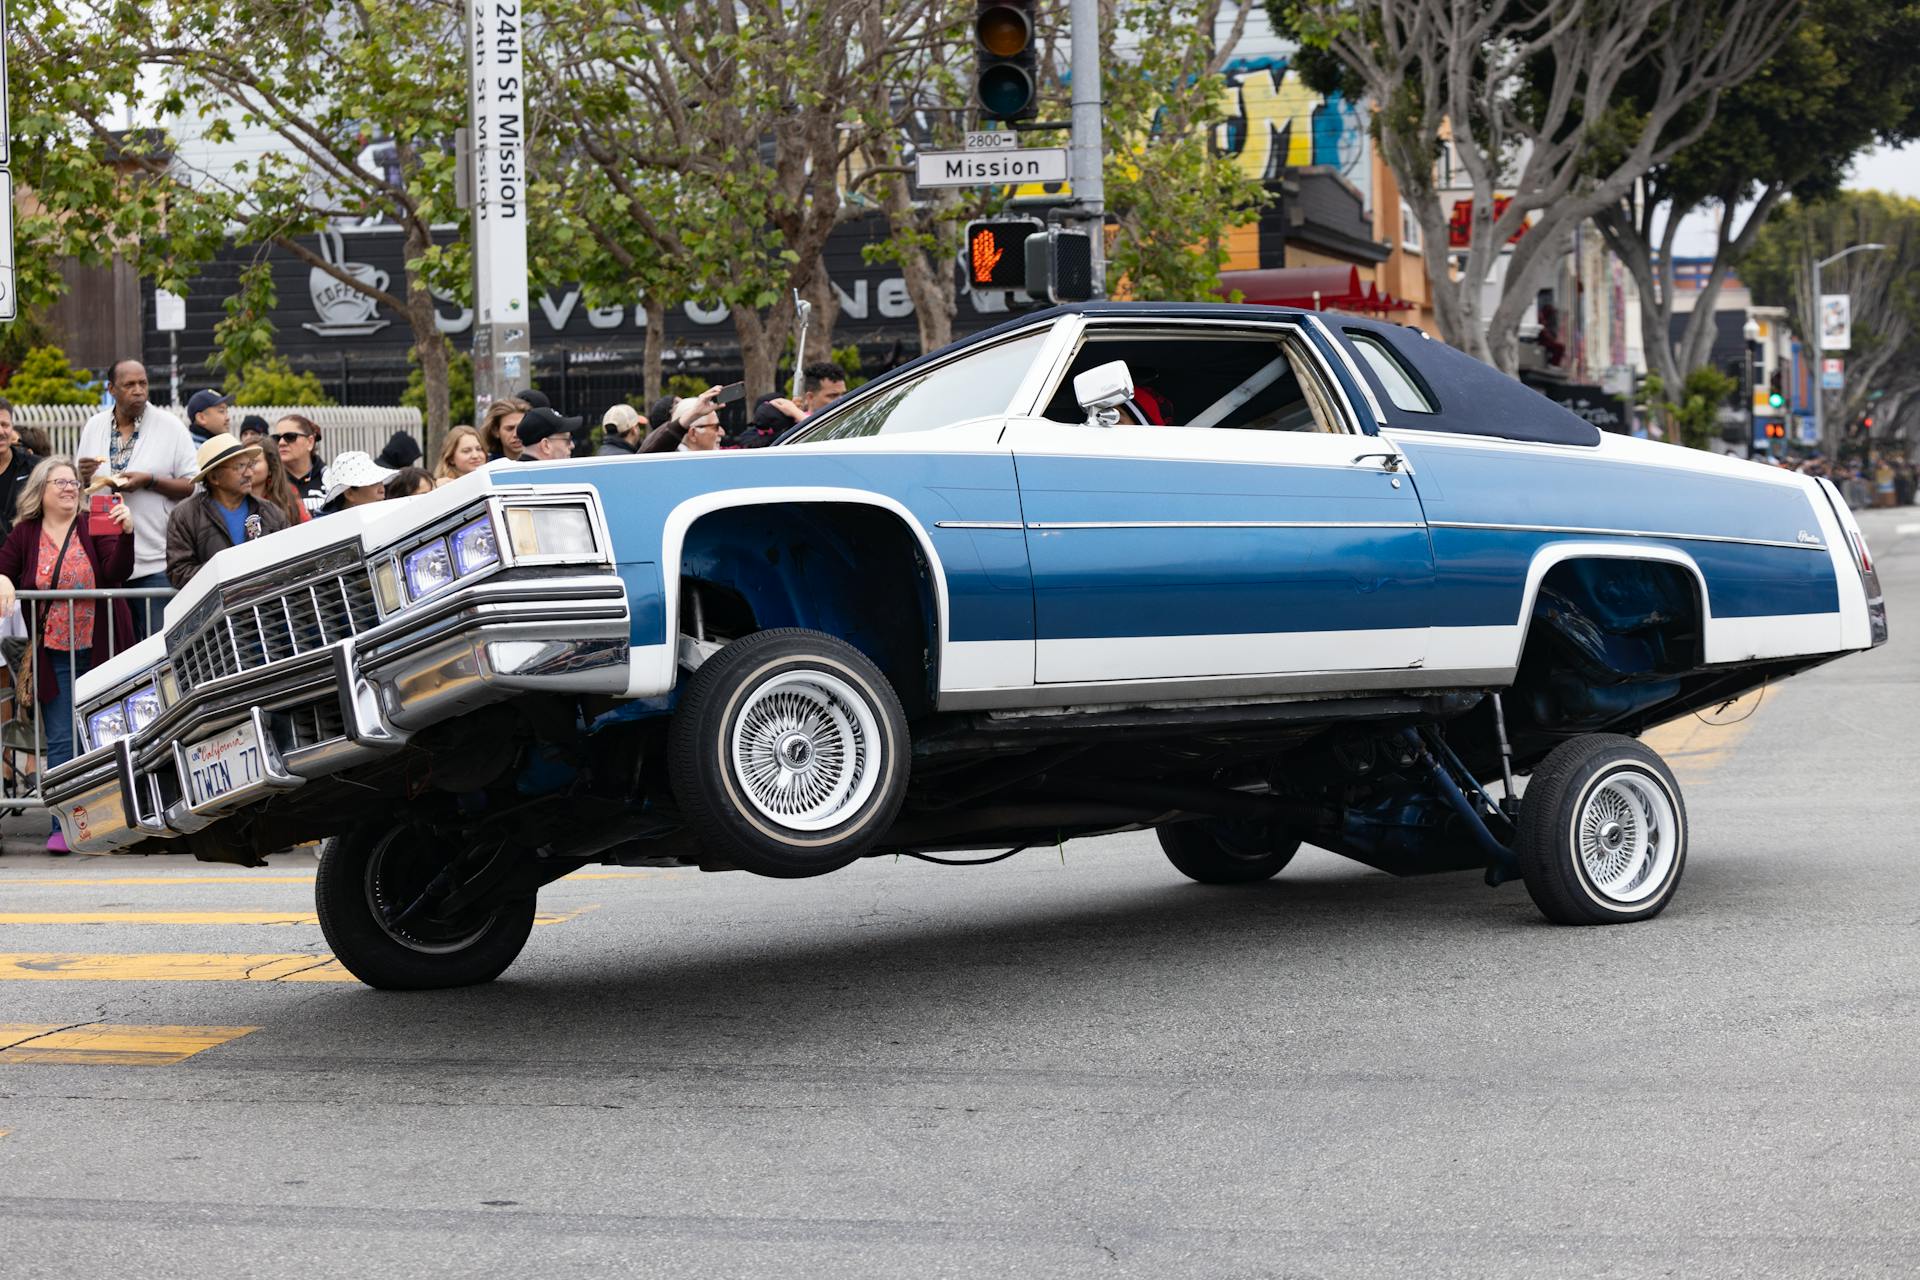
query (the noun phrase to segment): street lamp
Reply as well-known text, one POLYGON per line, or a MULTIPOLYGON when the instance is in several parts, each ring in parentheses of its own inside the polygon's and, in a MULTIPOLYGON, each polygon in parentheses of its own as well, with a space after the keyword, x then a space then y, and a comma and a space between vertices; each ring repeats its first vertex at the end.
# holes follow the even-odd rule
POLYGON ((1757 385, 1756 358, 1759 350, 1760 324, 1750 314, 1743 325, 1742 333, 1745 344, 1744 361, 1745 368, 1746 414, 1747 427, 1746 456, 1751 460, 1755 454, 1755 441, 1756 419, 1754 404, 1757 385))
MULTIPOLYGON (((1815 358, 1817 362, 1824 358, 1824 343, 1820 334, 1822 298, 1821 272, 1824 267, 1856 252, 1885 250, 1887 245, 1876 242, 1852 245, 1813 263, 1812 275, 1813 295, 1815 305, 1813 318, 1815 358)), ((1824 398, 1824 374, 1817 371, 1813 393, 1813 400, 1815 435, 1819 447, 1825 449, 1823 402, 1824 398)))

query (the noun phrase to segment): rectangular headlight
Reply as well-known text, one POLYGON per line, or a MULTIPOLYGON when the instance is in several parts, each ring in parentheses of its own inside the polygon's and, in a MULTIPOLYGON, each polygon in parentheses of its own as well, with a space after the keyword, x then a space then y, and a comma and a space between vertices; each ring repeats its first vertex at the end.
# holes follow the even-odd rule
POLYGON ((582 506, 508 506, 505 511, 510 541, 516 556, 546 556, 591 557, 596 550, 591 522, 587 510, 582 506))
POLYGON ((407 554, 404 560, 404 575, 408 593, 412 599, 419 600, 451 584, 456 576, 445 539, 436 540, 407 554))
POLYGON ((463 577, 498 563, 500 559, 499 543, 491 517, 485 515, 456 530, 451 537, 453 563, 456 574, 463 577))
POLYGON ((151 682, 133 692, 125 701, 126 721, 130 734, 144 729, 159 717, 162 709, 160 694, 155 684, 151 682))
POLYGON ((91 712, 86 717, 87 738, 92 748, 97 749, 129 736, 125 702, 116 702, 91 712))

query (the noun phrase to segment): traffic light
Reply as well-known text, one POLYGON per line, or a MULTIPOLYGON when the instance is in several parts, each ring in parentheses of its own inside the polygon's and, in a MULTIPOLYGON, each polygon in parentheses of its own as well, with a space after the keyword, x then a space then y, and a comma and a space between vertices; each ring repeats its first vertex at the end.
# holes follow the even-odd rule
POLYGON ((1777 365, 1769 376, 1769 386, 1768 403, 1771 408, 1778 410, 1785 406, 1786 400, 1783 389, 1783 369, 1777 365))
POLYGON ((1029 119, 1038 115, 1038 66, 1035 15, 1038 0, 976 0, 976 60, 975 95, 986 119, 1007 122, 1029 119))
POLYGON ((978 221, 967 224, 964 257, 969 286, 976 289, 1025 289, 1027 282, 1025 243, 1041 229, 1041 224, 1032 219, 978 221))
POLYGON ((1051 227, 1043 234, 1036 232, 1025 241, 1025 290, 1035 299, 1058 303, 1085 301, 1093 297, 1091 238, 1087 233, 1051 227))
POLYGON ((1764 425, 1764 437, 1769 440, 1785 440, 1787 433, 1785 423, 1769 422, 1764 425))

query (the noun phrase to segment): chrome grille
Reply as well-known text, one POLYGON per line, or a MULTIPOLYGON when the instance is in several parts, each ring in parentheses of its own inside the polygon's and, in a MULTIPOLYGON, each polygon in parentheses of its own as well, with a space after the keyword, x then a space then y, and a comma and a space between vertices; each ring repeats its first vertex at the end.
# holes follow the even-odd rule
POLYGON ((338 698, 330 696, 314 702, 294 707, 273 716, 273 730, 277 748, 284 754, 342 739, 347 735, 343 712, 338 698))
POLYGON ((313 652, 372 629, 380 622, 370 574, 365 565, 356 565, 341 572, 309 580, 299 586, 254 597, 246 603, 232 604, 215 617, 175 654, 175 665, 184 690, 282 660, 313 652))

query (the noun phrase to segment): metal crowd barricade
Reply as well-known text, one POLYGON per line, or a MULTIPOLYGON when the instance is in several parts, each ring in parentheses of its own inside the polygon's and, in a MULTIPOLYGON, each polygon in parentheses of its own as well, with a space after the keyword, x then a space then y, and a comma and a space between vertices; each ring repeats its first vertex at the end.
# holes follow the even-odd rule
MULTIPOLYGON (((45 772, 46 718, 53 709, 37 700, 39 632, 50 604, 87 600, 99 601, 94 620, 94 642, 112 651, 118 638, 112 602, 125 599, 133 613, 146 616, 141 635, 152 635, 161 626, 164 601, 176 593, 171 588, 120 588, 70 591, 24 590, 17 592, 18 607, 0 623, 0 655, 6 663, 5 689, 0 691, 0 773, 0 812, 26 812, 45 807, 40 787, 45 772), (22 669, 33 672, 31 683, 20 680, 22 669)), ((67 664, 70 686, 79 675, 77 654, 48 651, 48 660, 67 664)), ((76 756, 81 751, 82 725, 77 702, 70 709, 76 756)))

